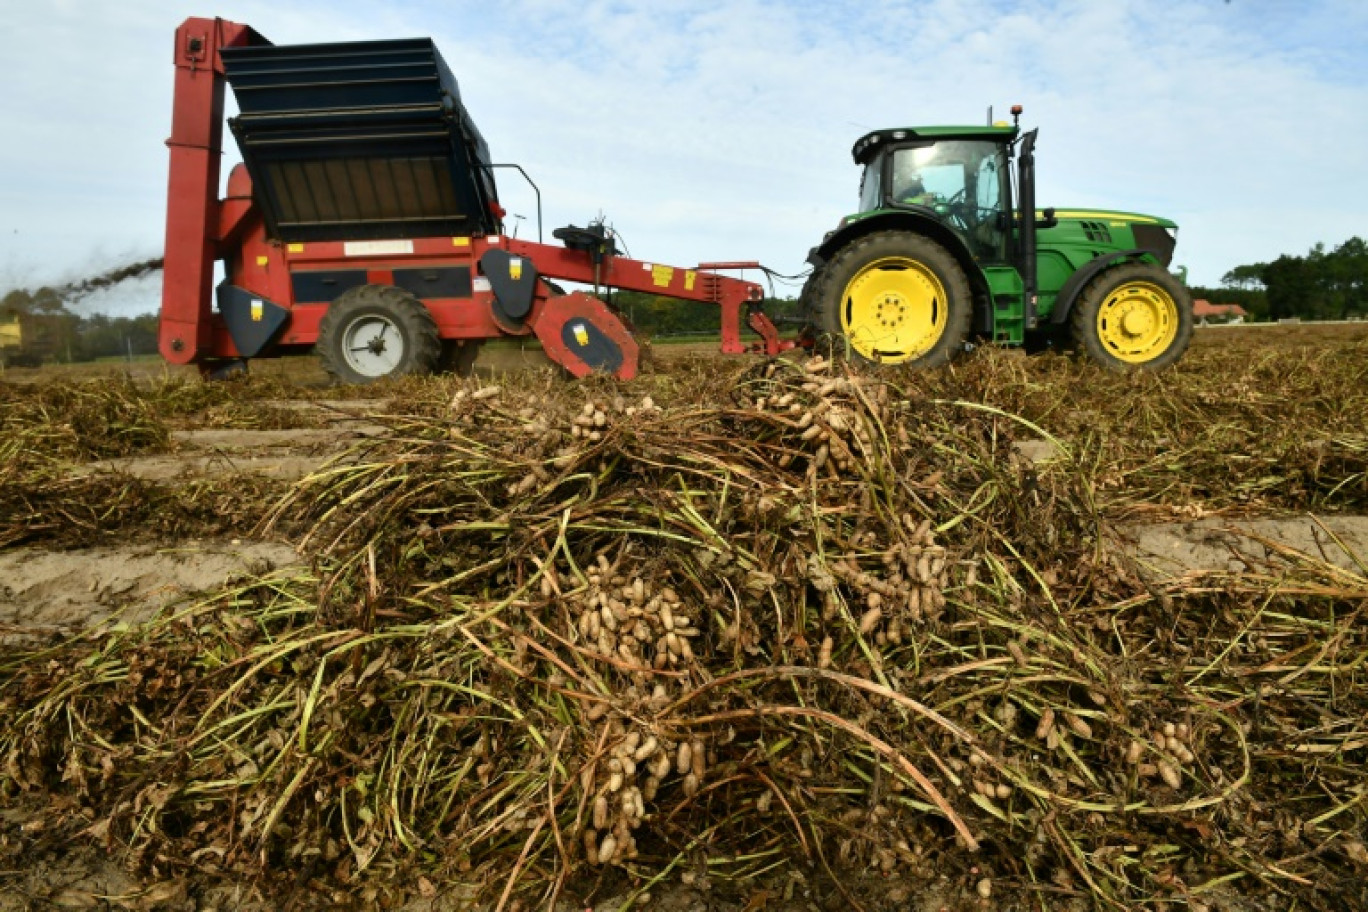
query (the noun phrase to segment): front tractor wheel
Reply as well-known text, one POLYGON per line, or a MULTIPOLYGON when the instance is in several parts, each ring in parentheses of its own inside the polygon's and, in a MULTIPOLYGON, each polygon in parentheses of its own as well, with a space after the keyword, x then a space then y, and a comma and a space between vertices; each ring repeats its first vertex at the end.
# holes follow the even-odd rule
POLYGON ((946 249, 926 236, 905 232, 878 232, 859 238, 837 252, 822 268, 814 302, 818 329, 825 337, 845 346, 853 358, 877 364, 904 364, 922 369, 947 364, 962 350, 972 318, 972 294, 963 269, 946 249))
POLYGON ((1143 369, 1158 370, 1175 363, 1188 348, 1193 330, 1192 303, 1186 289, 1163 268, 1154 264, 1138 263, 1106 269, 1085 287, 1070 315, 1073 340, 1094 361, 1111 370, 1143 369))
POLYGON ((409 293, 393 286, 367 285, 350 289, 332 302, 320 323, 316 348, 325 371, 341 382, 363 384, 394 376, 431 373, 438 364, 442 351, 437 324, 422 302, 409 293))

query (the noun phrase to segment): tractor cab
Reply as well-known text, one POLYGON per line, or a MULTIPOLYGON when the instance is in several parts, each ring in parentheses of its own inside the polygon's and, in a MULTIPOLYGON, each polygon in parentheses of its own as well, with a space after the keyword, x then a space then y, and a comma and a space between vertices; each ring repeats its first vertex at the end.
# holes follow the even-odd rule
POLYGON ((856 162, 864 165, 858 215, 891 210, 908 210, 935 219, 955 232, 981 264, 1007 263, 1009 255, 1011 192, 1009 169, 1009 147, 1019 131, 1014 127, 939 127, 931 128, 904 128, 876 131, 863 137, 852 150, 856 162))

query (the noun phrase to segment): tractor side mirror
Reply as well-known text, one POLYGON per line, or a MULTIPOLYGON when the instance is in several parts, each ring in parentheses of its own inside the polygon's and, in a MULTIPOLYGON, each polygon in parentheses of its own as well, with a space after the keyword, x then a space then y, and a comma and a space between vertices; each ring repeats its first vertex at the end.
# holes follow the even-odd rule
POLYGON ((1044 218, 1036 221, 1036 225, 1037 229, 1047 229, 1052 228, 1058 225, 1058 220, 1055 209, 1053 207, 1043 210, 1044 218))

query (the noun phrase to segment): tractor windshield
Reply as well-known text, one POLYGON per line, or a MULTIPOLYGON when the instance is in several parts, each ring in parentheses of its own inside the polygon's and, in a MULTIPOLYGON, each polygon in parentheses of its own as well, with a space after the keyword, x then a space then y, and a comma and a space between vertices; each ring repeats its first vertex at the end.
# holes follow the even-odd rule
POLYGON ((931 144, 904 147, 894 150, 890 169, 891 200, 895 205, 927 208, 961 234, 981 259, 1006 260, 1005 212, 1007 208, 1007 163, 1005 147, 1001 143, 967 140, 944 140, 931 144))

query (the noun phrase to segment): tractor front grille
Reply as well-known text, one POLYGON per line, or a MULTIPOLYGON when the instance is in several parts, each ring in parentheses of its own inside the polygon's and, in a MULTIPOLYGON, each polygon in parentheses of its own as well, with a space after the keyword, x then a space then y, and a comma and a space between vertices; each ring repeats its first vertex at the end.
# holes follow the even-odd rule
POLYGON ((1135 224, 1132 228, 1136 247, 1152 252, 1166 268, 1170 265, 1176 244, 1176 238, 1170 235, 1168 231, 1159 225, 1147 224, 1135 224))

